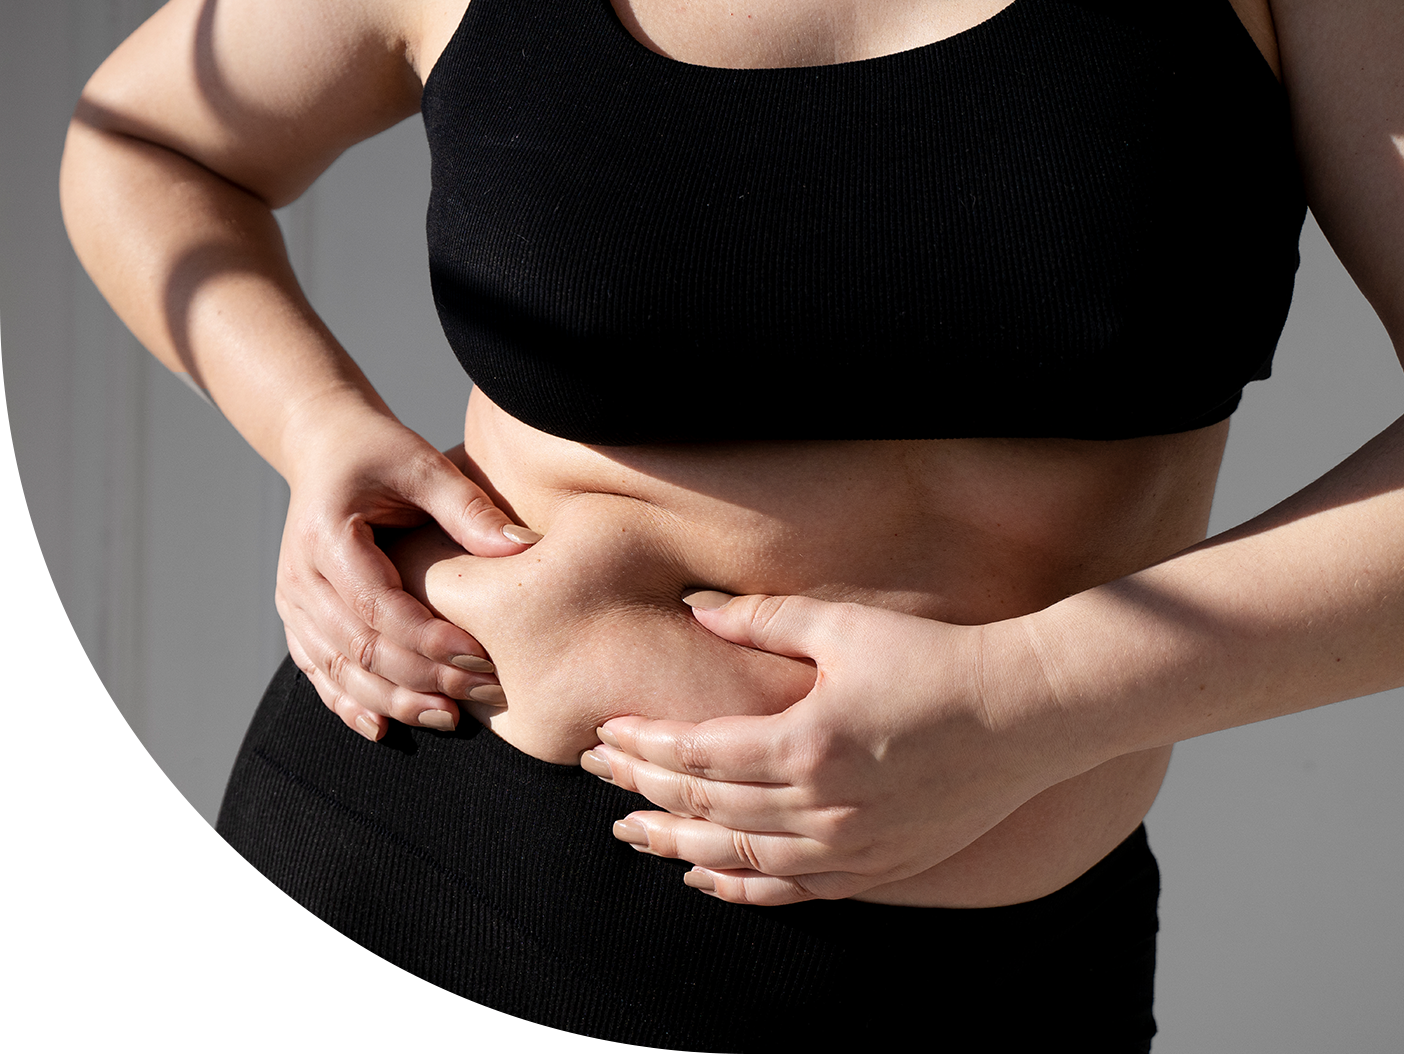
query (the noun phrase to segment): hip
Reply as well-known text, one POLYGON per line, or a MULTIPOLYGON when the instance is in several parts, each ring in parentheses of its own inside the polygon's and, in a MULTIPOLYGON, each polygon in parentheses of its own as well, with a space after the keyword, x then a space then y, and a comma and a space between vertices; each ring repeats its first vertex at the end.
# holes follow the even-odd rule
POLYGON ((1141 828, 1065 887, 1035 901, 996 908, 913 908, 845 901, 757 909, 721 903, 684 887, 678 863, 640 855, 611 838, 609 824, 641 801, 578 770, 533 759, 471 721, 454 734, 398 727, 374 745, 350 733, 323 708, 301 674, 288 662, 270 687, 236 765, 219 823, 221 833, 258 868, 315 914, 387 959, 450 991, 531 1021, 614 1041, 690 1050, 755 1050, 852 1032, 852 1039, 906 1041, 914 1028, 957 1049, 1034 1049, 1062 1036, 1089 1050, 1146 1051, 1151 1037, 1158 873, 1141 828))

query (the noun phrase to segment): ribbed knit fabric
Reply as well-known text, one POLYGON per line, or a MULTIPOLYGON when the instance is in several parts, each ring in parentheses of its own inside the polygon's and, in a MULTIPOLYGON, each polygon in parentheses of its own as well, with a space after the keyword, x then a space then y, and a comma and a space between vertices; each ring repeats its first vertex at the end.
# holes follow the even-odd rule
POLYGON ((1049 436, 1111 439, 1189 430, 1227 417, 1248 380, 1267 375, 1291 295, 1304 207, 1283 91, 1226 0, 1149 5, 1116 0, 1022 0, 958 36, 895 55, 826 67, 734 70, 685 65, 651 52, 627 33, 606 0, 474 0, 427 82, 422 104, 434 167, 428 229, 434 294, 451 346, 475 382, 500 406, 526 423, 571 440, 605 445, 672 440, 1049 436))
POLYGON ((217 827, 239 852, 308 909, 374 952, 435 984, 501 1011, 583 1035, 662 1048, 704 1051, 830 1050, 847 1043, 985 1054, 1059 1049, 1122 1054, 1149 1050, 1159 877, 1141 830, 1084 876, 1046 899, 1005 908, 962 910, 893 907, 844 901, 758 909, 725 904, 682 885, 686 865, 639 854, 610 836, 610 823, 646 803, 573 767, 550 765, 520 753, 470 720, 454 735, 399 726, 375 745, 344 728, 289 660, 271 684, 237 761, 217 827))

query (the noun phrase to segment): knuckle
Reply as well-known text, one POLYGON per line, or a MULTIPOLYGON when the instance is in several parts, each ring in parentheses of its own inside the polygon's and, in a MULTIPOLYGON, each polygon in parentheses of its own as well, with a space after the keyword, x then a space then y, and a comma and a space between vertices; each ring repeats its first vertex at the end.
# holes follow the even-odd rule
POLYGON ((683 810, 689 815, 704 819, 710 818, 713 808, 705 782, 690 778, 686 778, 680 781, 679 796, 683 810))
POLYGON ((419 714, 424 708, 424 699, 417 693, 409 689, 397 686, 391 691, 389 696, 386 715, 404 723, 416 723, 419 714))
POLYGON ((762 900, 757 898, 753 889, 754 883, 744 879, 733 879, 724 880, 718 884, 720 892, 724 889, 725 899, 738 904, 747 905, 754 905, 761 904, 762 900))
POLYGON ((463 633, 455 626, 440 619, 427 617, 410 625, 406 644, 409 649, 432 661, 443 662, 454 656, 470 651, 477 642, 468 637, 469 646, 465 648, 462 641, 463 633))
POLYGON ((382 624, 383 617, 386 612, 386 594, 378 589, 363 589, 357 591, 352 600, 353 609, 369 627, 376 627, 382 624))
POLYGON ((467 501, 463 507, 463 518, 474 521, 486 518, 496 519, 504 515, 492 501, 482 494, 478 493, 467 501))
POLYGON ((390 699, 390 715, 403 722, 410 722, 422 708, 422 701, 417 694, 408 689, 398 687, 392 691, 390 699))
POLYGON ((469 691, 480 683, 487 683, 453 667, 441 665, 435 665, 434 683, 431 690, 455 699, 466 698, 469 691))
POLYGON ((700 777, 707 775, 710 769, 710 746, 705 735, 694 732, 687 732, 678 737, 675 744, 675 759, 680 771, 692 776, 700 777))
POLYGON ((327 658, 323 666, 324 675, 332 685, 340 686, 344 683, 352 661, 340 652, 332 652, 327 658))
POLYGON ((445 461, 438 452, 430 449, 422 449, 401 460, 399 464, 399 484, 408 496, 419 494, 441 482, 445 461))
POLYGON ((664 857, 675 858, 682 855, 676 832, 671 829, 671 825, 665 824, 651 824, 647 826, 648 848, 650 852, 664 857))
POLYGON ((846 762, 846 745, 829 727, 820 725, 793 729, 784 739, 785 754, 797 781, 807 785, 819 783, 821 778, 832 784, 835 771, 846 762))
POLYGON ((836 851, 852 856, 868 853, 876 842, 862 819, 861 810, 853 806, 839 805, 818 810, 814 813, 811 823, 814 839, 836 851))
POLYGON ((760 872, 768 870, 763 866, 752 837, 749 832, 741 831, 732 831, 733 852, 737 860, 741 862, 741 866, 760 872))
POLYGON ((657 794, 657 788, 651 786, 648 791, 639 786, 633 761, 628 755, 622 755, 618 752, 614 752, 609 755, 608 761, 614 783, 625 790, 643 794, 662 809, 667 807, 651 798, 649 791, 657 794))
POLYGON ((758 601, 753 610, 751 617, 754 632, 758 634, 764 634, 785 609, 787 603, 796 598, 786 596, 765 596, 758 601))
POLYGON ((794 894, 794 902, 816 899, 837 899, 844 894, 824 890, 824 875, 801 875, 791 879, 790 884, 794 894))
POLYGON ((368 626, 353 634, 348 646, 348 661, 352 661, 362 669, 375 670, 381 657, 383 638, 379 632, 368 626))
POLYGON ((351 701, 339 687, 320 678, 316 678, 313 683, 328 708, 345 722, 350 722, 349 710, 354 709, 351 705, 351 701))

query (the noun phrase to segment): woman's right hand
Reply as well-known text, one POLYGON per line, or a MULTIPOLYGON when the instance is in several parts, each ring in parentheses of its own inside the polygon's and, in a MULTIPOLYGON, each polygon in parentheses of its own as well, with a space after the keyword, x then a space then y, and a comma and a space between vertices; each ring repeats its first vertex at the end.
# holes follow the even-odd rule
POLYGON ((403 589, 399 572, 375 543, 373 527, 410 527, 432 519, 471 554, 487 557, 517 555, 539 539, 539 534, 518 526, 452 460, 394 418, 380 413, 337 414, 297 442, 301 450, 288 476, 291 498, 279 559, 276 604, 285 626, 290 654, 326 703, 350 728, 375 741, 388 730, 388 719, 443 730, 455 728, 460 714, 453 700, 468 698, 491 705, 502 703, 502 692, 486 652, 467 631, 435 617, 403 589))
POLYGON ((84 90, 65 144, 61 192, 64 216, 81 261, 132 332, 166 365, 208 391, 228 420, 291 485, 292 501, 280 557, 277 599, 293 656, 342 720, 373 739, 385 733, 388 719, 451 728, 459 715, 452 699, 493 683, 471 636, 431 615, 401 590, 399 576, 373 541, 372 526, 414 525, 432 517, 469 552, 488 557, 522 552, 534 536, 502 534, 509 518, 444 456, 397 421, 305 298, 289 261, 273 210, 295 200, 342 151, 419 111, 422 82, 458 20, 450 10, 429 18, 422 4, 383 0, 350 3, 169 0, 103 63, 84 90))

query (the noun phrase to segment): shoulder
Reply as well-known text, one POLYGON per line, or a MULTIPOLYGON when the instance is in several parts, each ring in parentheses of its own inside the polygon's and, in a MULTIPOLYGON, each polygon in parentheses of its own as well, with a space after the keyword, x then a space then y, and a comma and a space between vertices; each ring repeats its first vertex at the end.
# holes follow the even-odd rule
POLYGON ((468 0, 170 0, 105 61, 86 86, 77 112, 80 120, 180 152, 276 205, 295 198, 339 153, 417 111, 423 78, 462 18, 468 0))
POLYGON ((1404 5, 1397 0, 1270 0, 1282 59, 1282 77, 1289 99, 1298 154, 1311 209, 1344 264, 1380 316, 1399 350, 1404 354, 1404 5))

